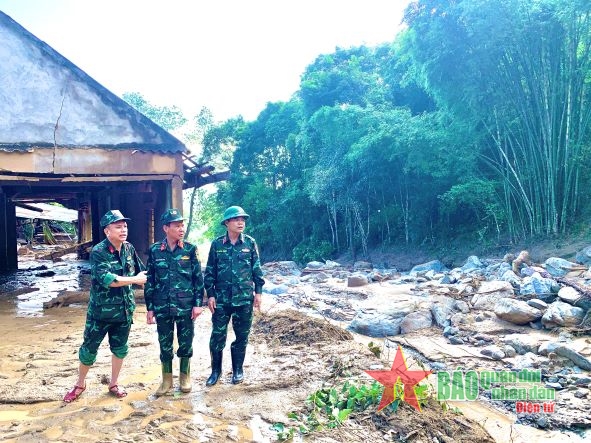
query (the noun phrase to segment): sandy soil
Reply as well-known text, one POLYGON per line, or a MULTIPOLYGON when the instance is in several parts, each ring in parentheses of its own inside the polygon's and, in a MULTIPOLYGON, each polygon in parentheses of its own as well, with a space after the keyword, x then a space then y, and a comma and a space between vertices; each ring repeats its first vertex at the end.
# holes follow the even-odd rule
MULTIPOLYGON (((294 424, 287 418, 290 412, 306 412, 305 399, 320 388, 341 387, 346 380, 359 385, 370 385, 373 381, 364 371, 382 365, 384 369, 391 367, 395 352, 383 352, 381 360, 369 350, 368 343, 377 339, 351 334, 335 325, 352 319, 357 302, 371 296, 410 296, 407 286, 373 285, 355 291, 339 286, 309 286, 285 295, 300 311, 288 310, 280 300, 264 296, 262 313, 257 313, 245 363, 245 383, 232 386, 229 346, 224 354, 224 375, 218 385, 206 389, 205 382, 210 372, 208 344, 212 317, 207 311, 197 320, 192 363, 193 392, 183 395, 178 389, 178 359, 174 363, 176 391, 158 399, 153 394, 160 382, 156 327, 145 323, 145 305, 138 304, 130 339, 130 352, 119 379, 130 394, 123 399, 115 399, 106 392, 110 374, 110 355, 106 342, 100 348, 97 362, 89 373, 86 392, 75 403, 65 404, 62 399, 75 383, 78 365, 77 351, 81 342, 86 309, 85 304, 42 309, 42 303, 53 298, 62 289, 73 291, 87 289, 88 273, 83 262, 68 261, 50 266, 55 275, 46 278, 35 271, 22 271, 1 282, 4 291, 0 298, 0 440, 10 442, 111 442, 115 441, 164 442, 276 442, 276 432, 271 429, 274 423, 294 424), (303 310, 316 312, 315 316, 302 315, 303 310)), ((498 410, 483 402, 468 402, 448 405, 461 409, 462 414, 443 410, 439 403, 431 401, 419 413, 403 402, 396 413, 377 412, 375 406, 351 416, 341 427, 317 432, 303 440, 313 442, 371 442, 396 441, 421 442, 487 442, 582 441, 573 436, 515 424, 515 416, 498 410)), ((439 331, 426 331, 399 338, 398 342, 404 346, 409 368, 420 369, 408 351, 417 348, 437 362, 442 352, 452 352, 444 357, 458 365, 465 365, 467 356, 461 353, 461 347, 447 346, 439 331)))
MULTIPOLYGON (((1 441, 30 442, 166 441, 171 442, 275 441, 276 433, 269 428, 276 422, 290 423, 286 413, 304 409, 304 399, 320 387, 342 385, 343 378, 369 384, 372 380, 362 371, 380 362, 365 345, 355 340, 349 333, 322 320, 311 319, 293 311, 258 313, 245 365, 246 382, 241 385, 232 386, 229 354, 224 356, 224 377, 218 385, 207 389, 204 384, 209 372, 208 340, 211 317, 205 312, 196 323, 195 354, 192 361, 193 393, 181 394, 178 390, 178 361, 174 362, 176 392, 162 398, 152 396, 160 381, 156 331, 145 322, 145 305, 138 306, 130 340, 131 349, 123 369, 120 381, 130 394, 120 401, 108 395, 107 389, 110 373, 110 356, 106 343, 101 347, 98 358, 87 379, 87 389, 77 402, 66 404, 60 399, 75 383, 78 363, 77 350, 80 344, 85 313, 84 305, 50 309, 40 317, 15 317, 14 303, 5 300, 0 303, 0 427, 1 441)), ((308 441, 330 442, 383 441, 386 435, 390 441, 405 436, 407 441, 431 441, 431 436, 439 436, 439 441, 493 441, 478 423, 460 415, 444 411, 435 403, 428 405, 420 414, 403 404, 395 415, 368 411, 353 416, 340 428, 314 434, 308 441)))

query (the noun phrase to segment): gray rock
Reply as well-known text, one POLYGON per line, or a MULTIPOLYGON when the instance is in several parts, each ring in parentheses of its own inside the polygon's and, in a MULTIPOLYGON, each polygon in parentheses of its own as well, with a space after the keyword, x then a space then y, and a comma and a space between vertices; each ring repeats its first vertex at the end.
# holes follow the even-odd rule
POLYGON ((518 354, 523 355, 529 353, 537 354, 539 345, 538 346, 538 341, 536 338, 521 334, 511 334, 502 338, 501 341, 507 345, 511 346, 518 354))
POLYGON ((539 428, 545 429, 546 428, 549 426, 549 422, 548 418, 544 415, 541 415, 537 418, 536 423, 539 428))
POLYGON ((407 301, 392 304, 386 307, 374 308, 367 308, 359 310, 349 325, 347 329, 371 337, 380 337, 391 336, 400 334, 400 324, 405 316, 415 310, 415 303, 407 301))
POLYGON ((354 275, 350 275, 347 279, 347 286, 350 287, 358 287, 367 285, 369 283, 367 277, 363 275, 359 274, 352 274, 354 275))
POLYGON ((484 268, 485 267, 484 265, 477 256, 469 256, 465 264, 461 267, 461 271, 464 273, 469 273, 475 270, 480 270, 484 268))
POLYGON ((580 267, 580 265, 561 258, 555 257, 549 257, 545 262, 545 266, 546 271, 554 277, 562 277, 572 270, 580 267))
POLYGON ((501 275, 500 280, 508 282, 514 287, 519 287, 521 283, 521 278, 516 275, 511 269, 508 269, 501 275))
POLYGON ((591 378, 589 377, 584 376, 582 377, 578 377, 574 382, 575 386, 588 386, 591 382, 591 378))
POLYGON ((549 305, 542 318, 542 323, 546 329, 552 329, 558 326, 575 326, 580 324, 584 318, 585 312, 583 309, 573 306, 567 303, 556 301, 549 305))
POLYGON ((543 310, 547 309, 548 305, 547 303, 541 300, 537 299, 531 299, 527 301, 527 304, 533 307, 542 311, 545 311, 543 310))
POLYGON ((448 275, 444 275, 438 282, 440 284, 453 284, 455 280, 453 279, 448 275))
POLYGON ((591 300, 587 298, 582 296, 577 290, 569 286, 565 286, 560 289, 558 293, 558 297, 563 301, 574 306, 579 307, 585 310, 585 311, 591 309, 591 300))
POLYGON ((435 325, 440 327, 444 327, 454 312, 453 309, 454 304, 454 300, 449 297, 444 296, 440 297, 433 297, 434 302, 431 308, 431 312, 435 325))
POLYGON ((527 353, 517 358, 513 358, 513 362, 512 367, 514 370, 518 370, 535 368, 539 366, 539 357, 534 354, 528 351, 527 353))
POLYGON ((428 328, 432 326, 432 316, 430 311, 417 311, 411 313, 404 317, 404 318, 400 325, 401 334, 406 334, 418 330, 428 328))
POLYGON ((505 358, 505 354, 502 349, 495 345, 490 345, 481 350, 480 353, 486 356, 490 357, 494 360, 501 360, 505 358))
POLYGON ((560 345, 555 348, 554 353, 560 356, 568 359, 572 362, 577 366, 584 370, 591 371, 591 360, 590 360, 579 353, 568 347, 564 345, 560 345))
POLYGON ((453 307, 457 310, 464 314, 466 314, 470 312, 470 307, 468 303, 462 300, 455 300, 454 303, 453 307))
POLYGON ((441 261, 437 260, 432 261, 414 266, 409 273, 412 275, 415 274, 424 273, 432 269, 434 272, 439 272, 444 271, 445 267, 441 261))
POLYGON ((467 321, 467 319, 465 315, 460 313, 455 313, 457 314, 453 314, 451 318, 450 318, 452 327, 453 326, 457 326, 458 325, 465 324, 467 321))
POLYGON ((473 308, 484 310, 494 310, 495 306, 501 298, 511 297, 514 293, 513 287, 510 283, 503 281, 496 280, 494 281, 489 281, 483 282, 479 288, 477 293, 472 297, 471 302, 473 308))
POLYGON ((543 313, 539 310, 527 304, 527 302, 510 298, 501 298, 498 302, 494 309, 495 314, 500 318, 514 324, 521 325, 525 325, 542 317, 543 313))
POLYGON ((517 355, 517 353, 515 349, 511 346, 507 345, 505 345, 502 349, 506 357, 513 357, 517 355))
POLYGON ((589 246, 576 253, 575 258, 576 262, 586 266, 590 266, 591 264, 591 246, 589 246))
POLYGON ((277 285, 269 284, 265 284, 263 287, 263 292, 268 293, 275 295, 283 294, 288 292, 288 288, 287 286, 283 284, 277 285))
POLYGON ((539 347, 537 353, 540 355, 546 356, 551 353, 554 352, 557 347, 562 345, 560 343, 552 342, 543 342, 539 347))
POLYGON ((449 337, 450 336, 455 335, 459 332, 458 328, 457 328, 450 326, 446 326, 444 329, 443 334, 445 337, 449 337))
POLYGON ((354 271, 361 271, 361 270, 365 271, 369 271, 373 269, 373 264, 369 262, 365 261, 358 261, 354 263, 353 267, 354 271))
POLYGON ((519 294, 524 295, 532 295, 530 294, 540 295, 555 294, 559 291, 560 287, 557 282, 550 278, 546 278, 541 276, 538 272, 534 272, 531 276, 524 277, 519 289, 519 294))

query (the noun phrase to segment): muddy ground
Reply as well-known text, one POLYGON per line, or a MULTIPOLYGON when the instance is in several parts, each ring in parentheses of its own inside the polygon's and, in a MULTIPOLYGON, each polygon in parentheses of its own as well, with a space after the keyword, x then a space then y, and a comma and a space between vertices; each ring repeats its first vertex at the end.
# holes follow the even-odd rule
MULTIPOLYGON (((209 373, 207 350, 210 316, 204 313, 196 322, 195 354, 192 367, 194 390, 189 394, 176 393, 157 399, 152 394, 159 384, 159 369, 156 333, 145 321, 145 305, 138 306, 130 341, 131 350, 122 372, 121 381, 130 394, 120 401, 108 395, 107 386, 110 373, 110 358, 107 347, 103 346, 87 380, 87 389, 78 401, 65 405, 60 399, 75 383, 77 367, 77 348, 80 344, 84 318, 84 307, 68 307, 49 310, 43 316, 14 318, 12 303, 5 300, 0 306, 0 334, 3 338, 0 347, 0 433, 3 441, 27 442, 32 441, 94 442, 99 441, 160 441, 175 442, 274 441, 276 433, 269 428, 276 422, 289 423, 287 413, 303 409, 305 397, 323 386, 341 385, 344 379, 357 379, 361 383, 371 383, 363 370, 380 361, 364 345, 354 340, 349 333, 322 320, 311 319, 293 310, 258 314, 245 366, 246 380, 242 385, 232 386, 229 356, 225 355, 223 380, 215 387, 207 388, 203 385, 209 373)), ((431 404, 420 414, 404 404, 395 415, 368 411, 354 416, 341 428, 315 434, 310 441, 383 441, 383 434, 415 440, 428 435, 449 434, 453 441, 492 441, 478 423, 453 413, 444 414, 438 404, 431 404), (427 427, 427 423, 439 425, 427 427)))
MULTIPOLYGON (((42 310, 40 300, 45 301, 54 294, 43 290, 27 292, 25 287, 45 287, 43 280, 36 279, 36 271, 28 276, 25 271, 14 277, 17 285, 5 281, 0 301, 0 440, 12 442, 102 442, 125 441, 208 442, 269 442, 277 440, 277 433, 272 428, 275 423, 294 424, 287 416, 292 412, 307 413, 305 399, 320 388, 341 387, 346 380, 358 386, 373 383, 364 370, 391 367, 394 354, 380 341, 381 359, 367 347, 371 338, 350 334, 328 318, 307 315, 265 295, 262 310, 256 317, 245 363, 245 383, 232 386, 229 347, 224 354, 224 374, 219 384, 207 389, 204 382, 209 375, 208 339, 211 329, 211 315, 207 311, 197 319, 192 366, 193 392, 182 395, 178 390, 178 361, 174 361, 176 391, 159 399, 153 395, 161 380, 155 326, 145 324, 145 305, 138 304, 130 339, 130 352, 119 379, 130 395, 122 399, 112 398, 107 391, 110 373, 110 355, 105 342, 100 350, 98 358, 87 379, 87 389, 76 403, 62 403, 63 395, 75 384, 78 364, 77 351, 81 342, 86 308, 83 304, 42 310)), ((342 426, 317 432, 303 439, 296 435, 293 441, 330 442, 372 442, 395 441, 422 442, 489 442, 584 441, 573 434, 540 430, 515 423, 515 417, 481 402, 450 404, 446 412, 437 401, 430 400, 419 413, 403 402, 395 413, 378 411, 375 405, 362 412, 352 414, 342 426)), ((412 355, 413 344, 440 335, 425 330, 424 336, 406 337, 403 342, 409 368, 420 369, 412 355)), ((83 271, 75 282, 60 278, 60 269, 51 279, 64 280, 69 290, 83 288, 87 277, 82 266, 73 264, 83 271)), ((351 294, 343 290, 343 298, 334 306, 346 306, 351 294)))

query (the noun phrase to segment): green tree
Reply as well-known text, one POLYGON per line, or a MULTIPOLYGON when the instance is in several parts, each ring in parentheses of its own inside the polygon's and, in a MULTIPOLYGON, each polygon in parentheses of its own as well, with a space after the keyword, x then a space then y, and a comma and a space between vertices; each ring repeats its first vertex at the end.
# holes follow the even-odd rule
POLYGON ((406 21, 409 26, 410 50, 423 75, 424 83, 441 105, 451 109, 455 114, 481 131, 479 148, 483 162, 483 174, 501 183, 502 192, 499 197, 507 217, 508 229, 512 237, 564 233, 576 214, 581 202, 581 168, 588 163, 583 147, 589 143, 589 125, 591 114, 589 80, 591 57, 590 3, 585 1, 543 0, 532 2, 521 0, 503 0, 496 2, 481 0, 467 0, 452 2, 433 0, 421 0, 410 5, 406 12, 406 21))
POLYGON ((174 106, 160 106, 154 105, 149 102, 138 92, 132 92, 121 95, 123 99, 137 110, 156 123, 164 129, 168 131, 172 131, 181 127, 187 122, 186 118, 178 107, 174 106))

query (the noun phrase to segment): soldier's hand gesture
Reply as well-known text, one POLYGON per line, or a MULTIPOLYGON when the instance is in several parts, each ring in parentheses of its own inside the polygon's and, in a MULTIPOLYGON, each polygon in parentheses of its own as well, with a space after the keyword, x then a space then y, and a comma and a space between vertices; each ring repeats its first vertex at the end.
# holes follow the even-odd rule
POLYGON ((208 300, 208 307, 211 313, 213 314, 216 308, 217 307, 215 298, 213 297, 209 297, 208 300))

